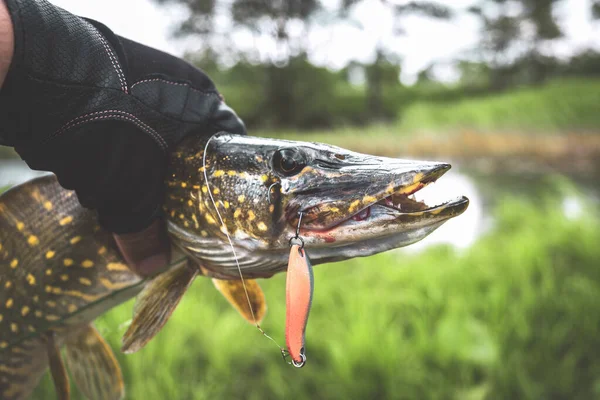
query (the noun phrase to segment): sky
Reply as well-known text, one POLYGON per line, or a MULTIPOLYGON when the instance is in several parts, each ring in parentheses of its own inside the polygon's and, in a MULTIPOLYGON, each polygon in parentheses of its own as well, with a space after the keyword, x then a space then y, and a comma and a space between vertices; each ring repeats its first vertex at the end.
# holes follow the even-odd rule
MULTIPOLYGON (((475 18, 464 15, 448 22, 433 21, 419 17, 408 17, 402 26, 407 33, 400 37, 392 35, 393 21, 389 11, 376 0, 366 0, 355 8, 353 15, 356 25, 330 26, 317 27, 308 37, 311 61, 337 70, 352 60, 367 62, 372 60, 374 49, 379 40, 402 57, 402 71, 401 78, 404 83, 412 83, 419 72, 435 61, 443 64, 434 71, 439 79, 450 82, 457 78, 456 70, 446 63, 476 47, 480 25, 475 18)), ((184 14, 181 8, 159 6, 151 0, 50 0, 51 2, 76 14, 98 20, 120 35, 178 56, 195 47, 193 40, 178 41, 172 37, 172 32, 178 21, 183 20, 184 14)), ((600 22, 592 23, 589 10, 591 0, 564 0, 555 13, 566 34, 565 38, 553 44, 552 52, 562 57, 589 47, 600 49, 600 22)), ((239 32, 235 39, 240 46, 257 48, 262 59, 271 57, 277 50, 268 40, 258 41, 239 32)), ((477 0, 438 0, 438 2, 457 9, 465 9, 477 0)), ((339 0, 323 0, 324 5, 334 6, 339 0)), ((398 0, 393 3, 404 3, 408 1, 398 0)))

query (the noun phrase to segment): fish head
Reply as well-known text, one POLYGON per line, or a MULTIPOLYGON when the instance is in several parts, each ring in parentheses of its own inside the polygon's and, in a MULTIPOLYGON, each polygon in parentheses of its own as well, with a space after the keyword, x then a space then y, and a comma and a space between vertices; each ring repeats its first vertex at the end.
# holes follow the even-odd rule
POLYGON ((411 244, 424 238, 447 220, 464 212, 469 200, 463 196, 434 206, 410 197, 443 175, 451 166, 445 163, 405 160, 367 155, 324 144, 233 135, 222 133, 200 144, 188 139, 173 160, 165 209, 173 239, 208 268, 228 276, 239 277, 239 268, 247 276, 268 276, 285 269, 291 239, 299 235, 314 264, 370 255, 411 244))

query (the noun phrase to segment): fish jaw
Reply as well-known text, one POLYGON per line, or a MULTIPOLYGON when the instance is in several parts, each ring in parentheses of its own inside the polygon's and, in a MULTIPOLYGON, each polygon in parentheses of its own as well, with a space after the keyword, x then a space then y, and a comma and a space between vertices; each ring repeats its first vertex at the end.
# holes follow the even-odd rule
POLYGON ((224 133, 213 136, 207 143, 188 142, 182 145, 172 164, 166 208, 170 229, 174 242, 217 275, 240 277, 229 243, 230 238, 245 276, 259 277, 268 276, 285 269, 290 238, 295 236, 301 214, 300 233, 314 264, 374 254, 413 243, 422 239, 446 221, 465 212, 469 202, 464 196, 433 206, 410 196, 434 182, 451 168, 447 163, 405 160, 367 155, 324 144, 233 135, 224 133))

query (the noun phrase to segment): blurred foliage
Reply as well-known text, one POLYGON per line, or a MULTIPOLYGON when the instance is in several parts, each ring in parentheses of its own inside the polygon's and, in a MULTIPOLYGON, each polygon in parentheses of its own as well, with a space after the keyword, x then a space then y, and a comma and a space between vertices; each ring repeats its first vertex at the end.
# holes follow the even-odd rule
MULTIPOLYGON (((404 20, 409 16, 418 15, 439 20, 449 20, 467 12, 479 19, 482 27, 478 46, 463 58, 452 61, 460 74, 458 84, 448 86, 436 81, 434 63, 419 73, 417 84, 407 87, 398 82, 403 60, 380 40, 373 49, 372 62, 364 64, 352 60, 342 71, 333 71, 311 64, 307 36, 314 26, 353 25, 352 11, 367 0, 345 0, 334 5, 315 0, 286 0, 275 2, 248 0, 221 1, 181 0, 155 0, 161 3, 178 3, 188 10, 188 17, 178 29, 179 35, 198 36, 202 47, 199 52, 187 55, 191 61, 207 71, 232 106, 246 122, 250 129, 312 129, 391 122, 400 119, 402 126, 416 127, 414 113, 422 114, 422 103, 447 102, 450 107, 462 107, 456 104, 467 98, 473 99, 469 105, 478 105, 481 96, 516 90, 514 104, 520 103, 522 87, 540 86, 564 78, 600 78, 600 53, 592 49, 585 50, 566 59, 552 55, 550 43, 563 36, 556 7, 563 0, 481 0, 467 10, 446 7, 435 2, 421 1, 398 4, 383 0, 378 2, 394 16, 393 36, 405 34, 404 20), (278 51, 268 56, 260 53, 258 47, 242 48, 233 39, 232 30, 242 30, 258 39, 271 39, 278 51), (401 121, 405 113, 410 114, 408 122, 401 121), (414 102, 416 111, 406 111, 414 102)), ((560 123, 554 123, 554 110, 547 110, 545 98, 532 99, 532 107, 549 111, 551 122, 520 125, 523 112, 519 109, 503 108, 502 123, 518 131, 531 129, 540 130, 548 126, 563 129, 598 128, 596 114, 590 104, 581 108, 582 100, 559 113, 560 123)), ((486 110, 474 125, 469 117, 459 122, 465 114, 457 114, 455 125, 479 127, 481 118, 491 122, 486 110)), ((599 3, 595 0, 591 5, 592 15, 598 15, 599 3)), ((582 97, 595 99, 587 89, 582 97)), ((541 88, 540 96, 555 89, 541 88)), ((432 119, 423 125, 436 125, 432 119)), ((474 114, 481 113, 476 107, 474 114)))
POLYGON ((600 80, 571 80, 557 81, 540 88, 526 88, 475 99, 467 99, 451 102, 422 101, 413 103, 403 114, 399 126, 402 131, 417 132, 429 131, 438 132, 447 132, 448 130, 469 129, 488 132, 519 132, 560 133, 581 131, 596 132, 600 126, 600 115, 597 111, 600 103, 600 80))
MULTIPOLYGON (((600 345, 600 224, 596 209, 584 204, 580 216, 565 217, 561 211, 563 196, 576 196, 569 184, 560 180, 549 190, 530 199, 509 197, 499 199, 494 228, 467 250, 457 251, 443 245, 418 253, 394 251, 367 258, 316 267, 315 274, 315 294, 307 334, 308 363, 301 371, 282 363, 278 349, 238 316, 205 278, 196 281, 163 331, 141 352, 128 356, 120 355, 129 399, 315 399, 501 399, 591 399, 600 397, 600 359, 596 356, 600 345)), ((263 327, 279 341, 283 338, 285 276, 281 274, 262 282, 270 307, 263 327)), ((116 350, 131 314, 131 301, 109 312, 96 323, 116 350)), ((55 395, 48 375, 34 394, 34 399, 48 399, 55 395)))

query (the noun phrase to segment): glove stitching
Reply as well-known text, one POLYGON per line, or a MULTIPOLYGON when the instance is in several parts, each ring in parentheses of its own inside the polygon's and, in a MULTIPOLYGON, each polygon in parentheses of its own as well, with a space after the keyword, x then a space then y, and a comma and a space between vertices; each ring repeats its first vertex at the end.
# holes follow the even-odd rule
POLYGON ((94 30, 94 31, 99 38, 103 45, 108 55, 112 65, 115 69, 123 91, 123 92, 128 93, 126 82, 124 75, 119 64, 118 60, 112 51, 106 40, 96 29, 93 25, 90 24, 94 30))
POLYGON ((179 83, 170 81, 163 79, 158 78, 155 78, 151 79, 145 79, 137 82, 132 85, 131 88, 132 89, 137 85, 139 84, 159 81, 162 82, 173 85, 180 86, 184 86, 205 96, 209 96, 217 94, 219 94, 215 91, 205 91, 198 89, 195 88, 186 83, 179 83))
POLYGON ((125 120, 131 122, 155 139, 163 150, 167 149, 167 144, 161 136, 153 129, 131 114, 118 110, 109 110, 87 114, 74 119, 66 124, 49 137, 46 141, 52 139, 68 130, 85 123, 94 121, 112 119, 110 118, 125 120))

